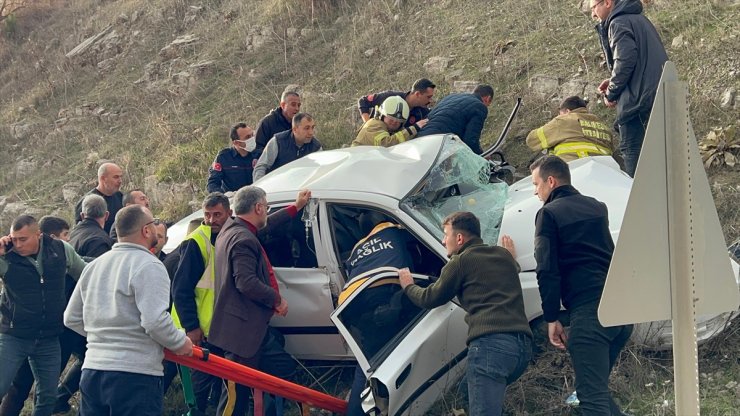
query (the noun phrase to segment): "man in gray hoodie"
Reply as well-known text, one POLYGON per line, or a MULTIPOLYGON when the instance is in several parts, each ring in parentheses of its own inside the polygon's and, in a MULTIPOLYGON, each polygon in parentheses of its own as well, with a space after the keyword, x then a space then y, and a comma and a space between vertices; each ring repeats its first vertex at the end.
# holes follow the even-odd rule
POLYGON ((598 88, 603 95, 605 104, 609 107, 616 107, 617 116, 614 124, 620 135, 620 150, 624 158, 625 172, 633 177, 639 157, 647 125, 664 64, 668 58, 660 37, 652 23, 642 13, 644 9, 640 0, 589 0, 593 19, 600 21, 596 27, 611 76, 603 81, 598 88))
POLYGON ((116 218, 116 226, 119 242, 108 252, 99 257, 85 268, 64 314, 64 325, 88 338, 88 348, 83 367, 80 388, 82 396, 80 411, 81 416, 106 414, 127 415, 161 415, 163 407, 162 375, 163 348, 167 348, 180 355, 192 355, 192 344, 185 334, 176 328, 167 310, 169 305, 169 280, 165 266, 148 250, 157 245, 156 226, 159 222, 146 207, 131 205, 120 210, 116 218))

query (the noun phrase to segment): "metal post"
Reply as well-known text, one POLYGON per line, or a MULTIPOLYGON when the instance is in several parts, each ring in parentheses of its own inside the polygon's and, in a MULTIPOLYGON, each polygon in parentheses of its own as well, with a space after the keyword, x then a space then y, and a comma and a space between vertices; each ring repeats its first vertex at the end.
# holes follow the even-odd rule
POLYGON ((692 166, 689 155, 689 139, 694 136, 689 133, 687 88, 685 82, 667 81, 664 96, 656 99, 665 99, 666 114, 673 114, 677 120, 687 120, 687 123, 666 123, 666 151, 674 157, 667 157, 669 165, 667 180, 669 224, 679 224, 669 229, 671 269, 671 296, 674 366, 675 413, 682 416, 699 415, 698 357, 696 331, 696 292, 694 251, 696 242, 694 233, 693 208, 696 202, 692 193, 691 174, 692 169, 703 169, 703 166, 692 166))

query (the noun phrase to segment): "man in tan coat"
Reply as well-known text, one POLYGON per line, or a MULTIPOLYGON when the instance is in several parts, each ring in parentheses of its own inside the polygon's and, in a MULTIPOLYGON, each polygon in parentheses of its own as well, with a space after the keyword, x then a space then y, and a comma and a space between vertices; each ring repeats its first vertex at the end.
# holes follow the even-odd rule
POLYGON ((351 147, 365 145, 389 147, 406 141, 414 138, 420 129, 427 123, 427 119, 420 120, 410 126, 401 128, 405 122, 409 115, 409 106, 403 98, 396 96, 390 96, 380 105, 380 110, 375 118, 370 119, 364 123, 356 138, 352 143, 351 147))
POLYGON ((526 139, 526 143, 534 151, 544 151, 558 156, 567 162, 584 157, 602 155, 612 155, 613 149, 611 131, 596 115, 590 113, 586 107, 586 102, 578 96, 571 96, 562 101, 559 108, 559 115, 545 125, 530 132, 526 139))

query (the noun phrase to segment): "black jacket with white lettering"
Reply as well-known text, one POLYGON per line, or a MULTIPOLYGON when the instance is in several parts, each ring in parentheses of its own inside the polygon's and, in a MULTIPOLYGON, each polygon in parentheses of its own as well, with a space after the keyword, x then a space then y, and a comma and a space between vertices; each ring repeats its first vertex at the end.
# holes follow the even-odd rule
POLYGON ((377 225, 368 236, 358 242, 353 249, 349 259, 345 262, 345 266, 349 273, 350 279, 363 273, 381 267, 393 267, 400 268, 409 267, 414 263, 407 248, 410 238, 409 233, 397 225, 386 222, 377 225))

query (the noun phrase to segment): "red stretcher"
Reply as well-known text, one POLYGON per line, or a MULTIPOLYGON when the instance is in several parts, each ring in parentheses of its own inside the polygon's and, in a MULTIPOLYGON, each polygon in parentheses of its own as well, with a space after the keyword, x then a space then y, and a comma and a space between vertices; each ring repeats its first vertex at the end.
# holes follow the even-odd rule
MULTIPOLYGON (((318 408, 330 411, 337 414, 346 414, 347 402, 329 395, 276 377, 211 354, 194 345, 192 356, 179 356, 166 349, 164 350, 166 359, 175 363, 256 389, 253 395, 255 399, 263 397, 261 392, 265 392, 289 399, 302 404, 303 414, 308 416, 310 407, 318 408)), ((261 400, 255 400, 254 416, 262 416, 261 400)))

